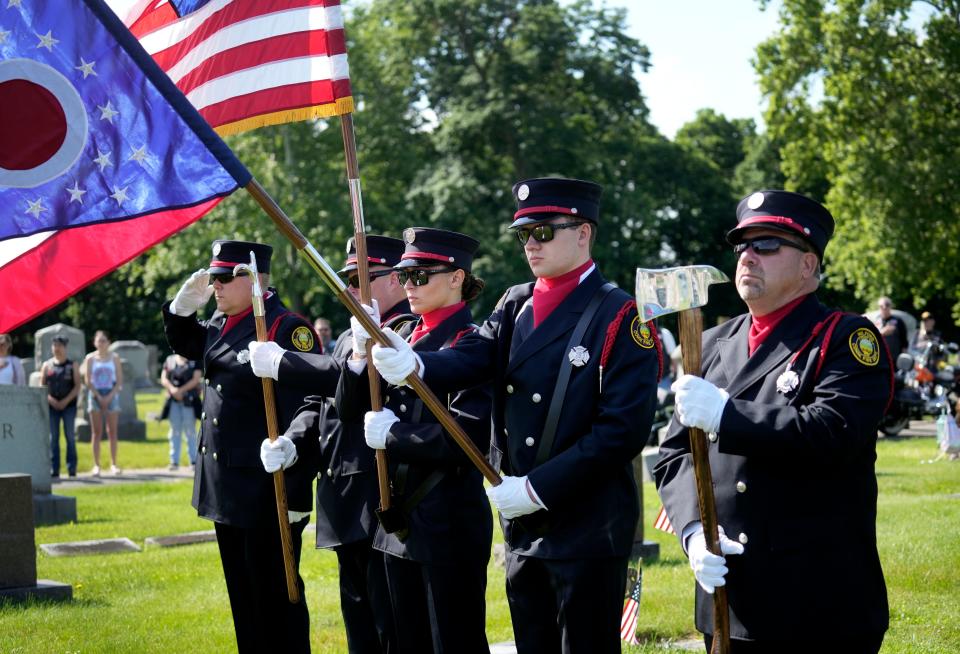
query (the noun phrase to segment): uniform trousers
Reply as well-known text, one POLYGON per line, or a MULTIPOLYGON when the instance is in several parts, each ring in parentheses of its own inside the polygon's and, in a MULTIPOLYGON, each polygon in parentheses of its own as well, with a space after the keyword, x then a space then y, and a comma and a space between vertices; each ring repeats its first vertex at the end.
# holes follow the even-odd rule
POLYGON ((399 651, 404 654, 489 654, 485 631, 485 614, 486 562, 469 561, 451 565, 421 563, 386 554, 385 558, 387 577, 396 628, 399 651))
POLYGON ((288 599, 280 533, 276 524, 268 527, 242 528, 215 522, 215 529, 233 617, 239 654, 262 652, 306 653, 310 651, 309 628, 309 615, 304 592, 304 584, 299 572, 302 533, 310 519, 306 518, 290 525, 296 564, 300 602, 292 605, 288 599))
POLYGON ((599 654, 620 652, 620 623, 625 593, 628 557, 577 559, 540 559, 517 554, 508 550, 506 556, 506 587, 518 654, 599 654))
MULTIPOLYGON (((845 654, 875 654, 879 651, 884 637, 883 633, 876 635, 848 636, 833 636, 829 634, 823 634, 815 641, 805 641, 793 638, 780 641, 774 640, 750 641, 731 639, 730 654, 809 654, 810 652, 827 651, 841 652, 845 654)), ((704 634, 705 647, 708 654, 711 650, 713 638, 712 634, 704 634)), ((816 629, 816 625, 811 625, 811 629, 816 629)))
POLYGON ((335 547, 338 560, 341 608, 347 636, 348 651, 352 654, 363 654, 396 653, 396 648, 391 607, 383 553, 372 548, 372 538, 335 547))

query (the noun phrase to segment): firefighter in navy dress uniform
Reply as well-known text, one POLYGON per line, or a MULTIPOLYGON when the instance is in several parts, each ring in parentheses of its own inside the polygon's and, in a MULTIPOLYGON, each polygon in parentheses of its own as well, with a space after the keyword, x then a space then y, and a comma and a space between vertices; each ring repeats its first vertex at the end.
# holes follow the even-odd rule
MULTIPOLYGON (((398 525, 384 519, 376 533, 373 546, 384 553, 388 586, 395 619, 399 651, 414 654, 434 653, 467 654, 489 651, 485 635, 486 570, 492 543, 492 517, 481 474, 416 395, 405 387, 388 386, 383 411, 371 412, 365 362, 356 351, 342 377, 336 403, 343 419, 364 415, 366 442, 372 450, 385 449, 389 464, 393 505, 402 517, 398 525)), ((467 303, 478 297, 484 283, 471 274, 471 264, 479 242, 463 234, 439 229, 411 228, 404 231, 405 251, 397 269, 412 310, 421 316, 419 322, 406 324, 399 333, 418 353, 447 349, 475 329, 467 303)), ((484 455, 490 444, 490 388, 484 385, 445 396, 448 410, 484 455)), ((350 323, 355 339, 368 336, 355 318, 350 323)))
MULTIPOLYGON (((377 524, 375 512, 380 503, 375 454, 364 442, 362 415, 340 420, 333 405, 343 363, 354 351, 353 333, 349 330, 340 335, 332 353, 321 355, 291 352, 265 344, 258 347, 268 352, 262 358, 251 343, 252 365, 256 374, 282 380, 293 378, 309 383, 311 393, 284 434, 292 439, 311 439, 320 443, 320 456, 317 480, 316 548, 334 549, 338 559, 340 599, 349 653, 354 654, 376 654, 395 651, 392 616, 382 553, 372 548, 377 524)), ((369 234, 366 238, 371 295, 379 307, 385 307, 381 326, 399 328, 415 319, 393 266, 399 263, 405 245, 401 239, 369 234)), ((352 237, 347 244, 347 260, 338 274, 347 279, 349 292, 359 300, 359 286, 356 247, 352 237)))
POLYGON ((655 331, 640 321, 631 295, 606 283, 590 255, 599 219, 600 186, 586 181, 550 178, 523 181, 512 188, 519 207, 512 223, 537 282, 511 287, 478 332, 463 336, 453 348, 434 353, 415 353, 389 332, 394 348, 373 347, 373 360, 386 380, 399 384, 413 369, 419 369, 426 383, 438 393, 493 380, 494 449, 490 461, 506 474, 501 485, 487 491, 500 512, 506 541, 507 592, 518 652, 620 652, 619 630, 628 560, 640 509, 631 463, 649 435, 662 359, 655 331))
POLYGON ((891 397, 892 385, 890 358, 876 327, 863 317, 829 310, 815 298, 824 251, 835 224, 825 207, 799 194, 764 190, 744 198, 737 208, 738 225, 726 235, 738 257, 735 285, 750 311, 703 334, 703 379, 687 375, 675 382, 676 414, 654 470, 659 493, 697 577, 696 624, 710 646, 713 630, 712 593, 718 584, 728 587, 733 652, 878 651, 888 624, 886 590, 876 545, 877 485, 875 471, 877 425, 891 397), (699 515, 687 427, 698 427, 708 433, 710 458, 724 557, 707 553, 699 515))
MULTIPOLYGON (((165 334, 173 351, 187 358, 204 362, 203 409, 192 504, 201 516, 214 522, 240 652, 284 651, 309 652, 309 618, 302 580, 298 577, 301 599, 296 605, 288 602, 273 482, 260 461, 261 444, 267 433, 262 384, 249 367, 248 342, 256 338, 250 275, 232 276, 235 264, 250 262, 250 251, 254 252, 263 287, 267 288, 272 248, 264 244, 235 241, 215 241, 210 266, 191 275, 171 302, 162 306, 165 334), (209 320, 199 321, 195 312, 214 295, 218 309, 209 320)), ((318 448, 317 441, 279 439, 271 457, 284 467, 294 553, 299 566, 301 537, 312 507, 312 484, 318 448)), ((285 308, 272 288, 265 293, 266 324, 271 338, 282 347, 297 352, 320 352, 318 342, 308 321, 285 308)), ((307 395, 305 388, 281 382, 276 385, 276 410, 281 433, 307 395)))

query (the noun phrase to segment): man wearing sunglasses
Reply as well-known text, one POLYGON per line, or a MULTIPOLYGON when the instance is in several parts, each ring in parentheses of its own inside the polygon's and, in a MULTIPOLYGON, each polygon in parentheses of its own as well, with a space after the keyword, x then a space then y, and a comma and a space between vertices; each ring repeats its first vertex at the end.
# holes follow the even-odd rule
MULTIPOLYGON (((631 463, 648 437, 654 411, 661 356, 654 328, 640 321, 631 295, 606 283, 590 254, 599 221, 600 185, 573 179, 545 178, 522 181, 512 188, 517 207, 512 225, 536 282, 510 287, 478 332, 462 337, 453 348, 420 354, 419 372, 438 395, 492 381, 494 437, 490 461, 504 473, 503 483, 487 492, 500 512, 506 543, 507 592, 518 652, 620 652, 619 632, 627 567, 640 507, 631 463)), ((403 340, 389 333, 393 348, 372 347, 374 362, 388 382, 401 385, 419 361, 403 340)))
POLYGON ((737 207, 738 225, 726 235, 737 257, 735 285, 749 312, 703 334, 702 378, 686 374, 675 382, 676 414, 654 469, 659 493, 696 577, 696 624, 710 647, 714 627, 712 594, 717 586, 727 586, 733 652, 878 651, 888 624, 886 590, 876 545, 877 484, 874 469, 877 426, 892 395, 891 361, 877 328, 864 317, 827 309, 816 297, 824 251, 834 229, 834 219, 824 206, 802 195, 777 190, 757 192, 743 199, 737 207), (699 512, 689 448, 688 427, 701 428, 707 435, 723 556, 708 553, 699 512))
MULTIPOLYGON (((275 289, 268 287, 272 248, 266 244, 237 241, 214 241, 210 266, 194 273, 162 311, 167 340, 175 353, 203 363, 203 407, 192 504, 200 516, 214 521, 220 555, 232 611, 238 650, 309 652, 309 617, 302 578, 297 578, 302 600, 294 605, 288 601, 273 482, 261 463, 261 444, 268 432, 261 380, 250 372, 248 343, 257 338, 252 307, 252 279, 248 274, 233 276, 235 265, 250 262, 250 251, 254 253, 265 298, 266 323, 270 338, 278 348, 318 354, 321 348, 308 321, 284 308, 275 289), (214 296, 217 310, 208 320, 199 320, 196 312, 214 296)), ((270 451, 275 470, 284 468, 293 548, 298 566, 302 535, 312 508, 312 486, 319 443, 314 439, 280 437, 270 451)), ((281 432, 287 427, 307 392, 305 386, 282 381, 275 386, 277 418, 281 432)))

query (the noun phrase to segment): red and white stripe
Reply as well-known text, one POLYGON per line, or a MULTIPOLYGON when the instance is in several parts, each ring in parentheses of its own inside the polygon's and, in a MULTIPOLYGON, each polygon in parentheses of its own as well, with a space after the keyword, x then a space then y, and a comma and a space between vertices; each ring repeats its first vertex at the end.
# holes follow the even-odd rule
POLYGON ((620 629, 620 638, 629 644, 638 645, 640 644, 636 637, 636 633, 639 615, 639 603, 631 597, 627 599, 622 613, 620 629))
POLYGON ((341 6, 337 0, 213 0, 196 11, 179 18, 167 0, 108 0, 111 6, 148 52, 167 73, 207 121, 221 134, 229 134, 264 125, 303 119, 310 116, 346 113, 353 110, 341 6))
POLYGON ((676 533, 663 506, 662 505, 653 524, 654 528, 665 532, 671 534, 675 535, 676 533))

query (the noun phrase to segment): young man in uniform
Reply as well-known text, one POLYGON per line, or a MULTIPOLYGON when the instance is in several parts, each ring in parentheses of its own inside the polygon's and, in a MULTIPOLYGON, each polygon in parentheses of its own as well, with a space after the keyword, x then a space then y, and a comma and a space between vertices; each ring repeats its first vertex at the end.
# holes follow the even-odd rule
POLYGON ((703 334, 702 378, 684 374, 673 386, 676 393, 675 419, 661 448, 655 474, 660 495, 697 579, 696 624, 710 646, 714 629, 712 596, 716 586, 727 585, 733 652, 805 652, 823 650, 861 653, 878 651, 888 624, 886 591, 876 545, 877 484, 874 469, 877 426, 892 393, 891 363, 877 328, 864 317, 826 309, 816 297, 824 250, 834 230, 834 219, 823 206, 804 196, 783 191, 761 191, 743 199, 737 209, 738 225, 726 235, 738 258, 735 285, 750 311, 703 334), (698 427, 708 434, 709 454, 724 557, 707 552, 700 518, 688 437, 688 427, 698 427))
POLYGON ((506 560, 507 593, 518 652, 620 652, 619 630, 627 567, 640 507, 631 462, 640 451, 650 431, 662 359, 654 328, 640 321, 631 295, 605 282, 590 254, 598 225, 601 187, 588 181, 545 177, 517 183, 512 190, 519 207, 512 223, 536 282, 510 287, 478 332, 464 336, 453 348, 417 357, 403 340, 388 332, 393 348, 373 347, 373 360, 388 382, 400 384, 415 368, 438 394, 492 381, 494 394, 492 463, 504 471, 503 483, 487 491, 500 512, 507 545, 506 560))
MULTIPOLYGON (((249 262, 253 250, 263 287, 267 289, 272 248, 265 244, 236 241, 214 241, 210 267, 195 272, 183 285, 172 302, 163 305, 164 329, 172 350, 186 358, 204 362, 203 410, 192 503, 201 517, 213 520, 234 621, 239 652, 309 652, 309 618, 302 579, 297 575, 301 600, 294 605, 288 601, 273 481, 260 461, 261 442, 268 433, 261 380, 250 370, 248 343, 257 337, 252 306, 252 280, 249 274, 233 276, 235 265, 249 262), (209 320, 198 320, 196 313, 214 295, 218 309, 209 320)), ((284 466, 294 554, 299 567, 302 531, 307 524, 312 506, 311 488, 318 448, 316 439, 279 439, 270 454, 277 467, 284 466)), ((320 353, 320 346, 308 321, 284 308, 274 288, 265 291, 266 324, 271 339, 281 347, 292 351, 320 353)), ((282 381, 275 386, 277 421, 282 433, 307 394, 304 387, 282 381)))

